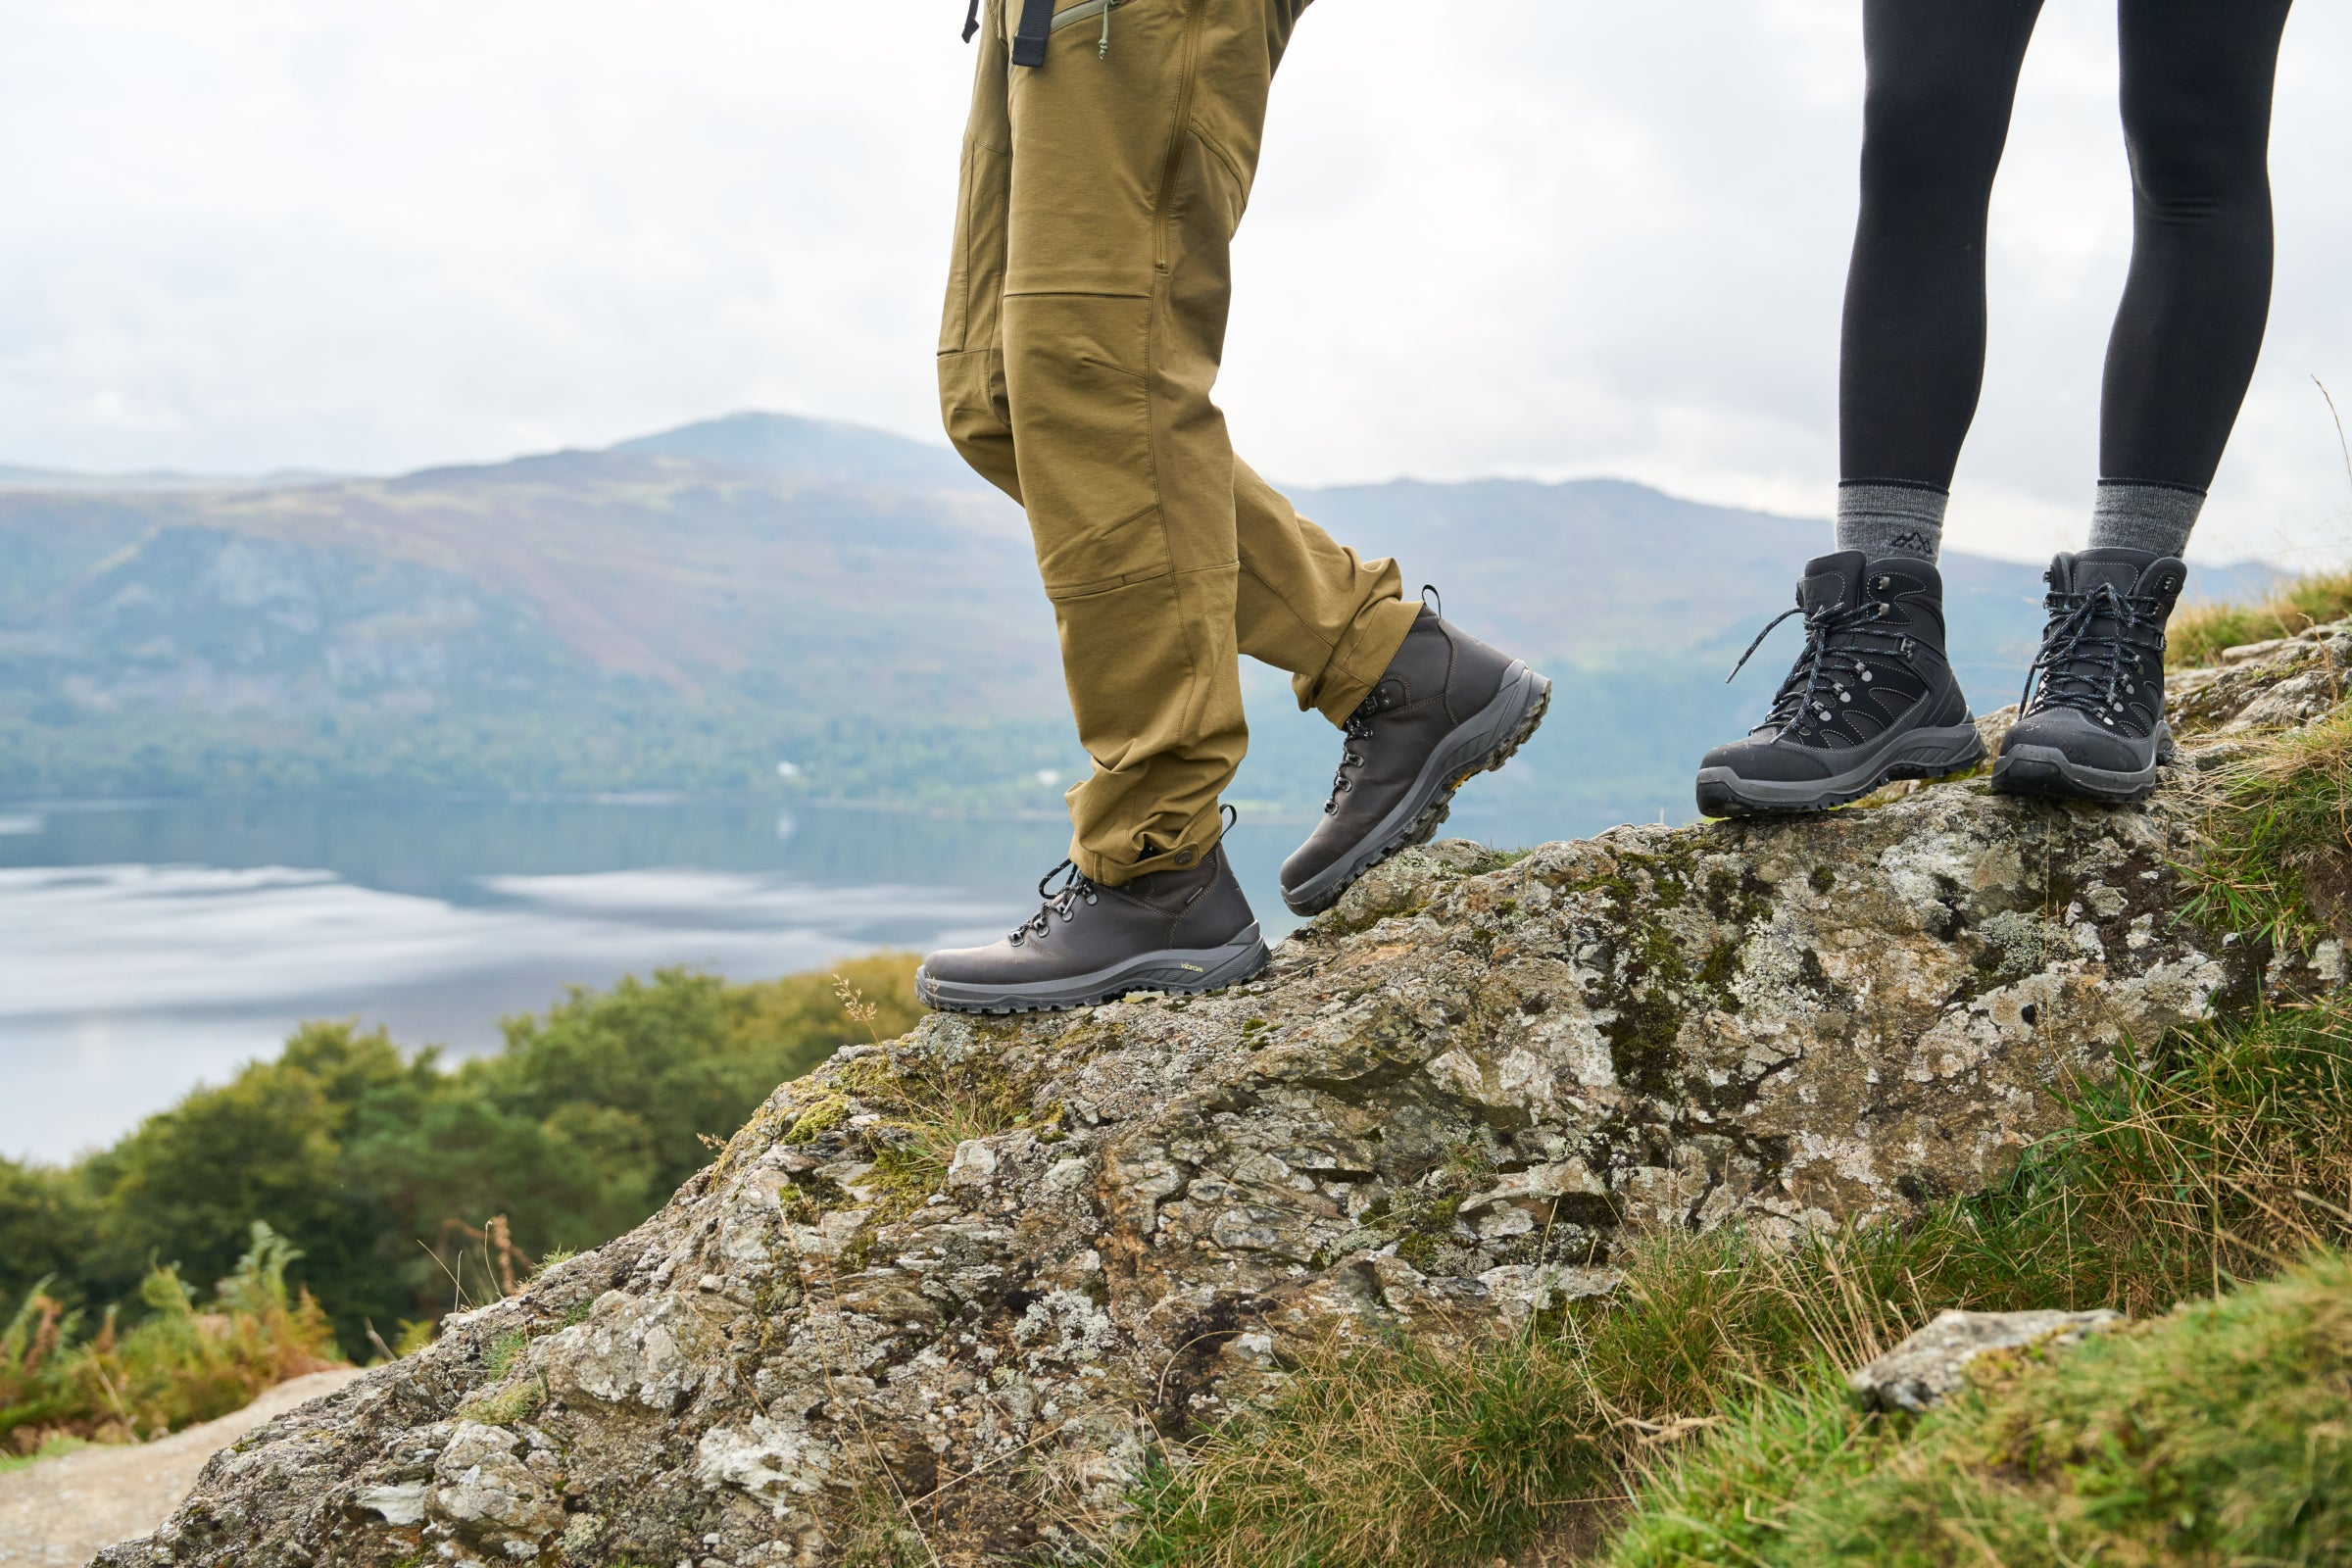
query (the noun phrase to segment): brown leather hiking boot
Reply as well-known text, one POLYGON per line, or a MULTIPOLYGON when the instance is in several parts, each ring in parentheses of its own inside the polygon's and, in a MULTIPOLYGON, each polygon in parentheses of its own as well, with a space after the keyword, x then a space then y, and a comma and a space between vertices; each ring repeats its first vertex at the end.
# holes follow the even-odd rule
POLYGON ((1321 823, 1280 870, 1285 903, 1302 916, 1329 908, 1365 870, 1402 848, 1426 842, 1446 816, 1453 793, 1474 773, 1499 768, 1538 728, 1548 703, 1550 682, 1521 662, 1469 636, 1426 604, 1379 683, 1348 720, 1343 758, 1321 823))
POLYGON ((1154 872, 1111 888, 1096 884, 1065 861, 1039 883, 1045 906, 1005 938, 986 947, 937 952, 927 957, 915 977, 918 1000, 937 1009, 1003 1013, 1059 1009, 1095 1004, 1137 991, 1201 992, 1246 981, 1263 969, 1271 956, 1221 844, 1196 866, 1154 872), (1060 888, 1050 885, 1067 871, 1060 888))

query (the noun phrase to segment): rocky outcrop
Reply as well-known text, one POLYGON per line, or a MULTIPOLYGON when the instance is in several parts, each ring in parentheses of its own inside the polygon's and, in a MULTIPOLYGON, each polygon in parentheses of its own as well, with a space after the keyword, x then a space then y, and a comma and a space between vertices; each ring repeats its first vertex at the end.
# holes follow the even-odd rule
POLYGON ((1966 1384, 1968 1365, 1987 1353, 2071 1346, 2125 1321, 2118 1312, 2101 1309, 2088 1311, 1944 1312, 1890 1350, 1848 1376, 1848 1387, 1866 1408, 1925 1412, 1966 1384))
MULTIPOLYGON (((1148 1460, 1276 1387, 1290 1348, 1332 1335, 1470 1335, 1565 1296, 1607 1292, 1619 1240, 1645 1227, 1742 1225, 1767 1236, 1888 1214, 1985 1185, 2063 1115, 2053 1091, 2263 988, 2319 984, 2343 955, 2278 956, 2182 921, 2181 864, 2194 854, 2198 766, 2195 749, 2147 808, 2108 810, 2004 800, 1963 780, 1800 822, 1630 828, 1508 857, 1455 841, 1396 857, 1286 944, 1261 981, 1203 999, 1140 996, 1085 1012, 1010 1023, 934 1016, 901 1041, 850 1050, 775 1095, 667 1207, 634 1232, 449 1325, 439 1344, 276 1424, 216 1462, 168 1528, 101 1558, 108 1567, 468 1562, 813 1565, 839 1562, 873 1520, 911 1519, 945 1563, 1052 1558, 1100 1538, 1148 1460)), ((2264 703, 2326 707, 2314 678, 2350 644, 2335 627, 2183 683, 2207 730, 2222 731, 2264 703)))

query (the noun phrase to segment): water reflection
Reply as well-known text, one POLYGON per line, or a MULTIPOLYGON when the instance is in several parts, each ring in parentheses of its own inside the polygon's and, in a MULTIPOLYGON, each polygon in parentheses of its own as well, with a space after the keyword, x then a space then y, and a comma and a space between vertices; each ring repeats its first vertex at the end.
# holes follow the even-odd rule
MULTIPOLYGON (((743 979, 772 976, 884 947, 912 949, 992 938, 1028 909, 1032 884, 1063 852, 1067 828, 1056 819, 977 822, 756 801, 327 801, 43 805, 0 811, 0 1154, 57 1159, 112 1139, 199 1081, 220 1081, 242 1061, 270 1054, 301 1018, 353 1016, 387 1025, 404 1044, 439 1043, 463 1054, 496 1047, 499 1017, 543 1007, 570 985, 602 986, 662 964, 693 964, 743 979)), ((1236 865, 1270 936, 1290 930, 1274 878, 1304 823, 1247 818, 1230 838, 1236 865)), ((1563 825, 1477 821, 1454 823, 1495 843, 1557 835, 1563 825)))

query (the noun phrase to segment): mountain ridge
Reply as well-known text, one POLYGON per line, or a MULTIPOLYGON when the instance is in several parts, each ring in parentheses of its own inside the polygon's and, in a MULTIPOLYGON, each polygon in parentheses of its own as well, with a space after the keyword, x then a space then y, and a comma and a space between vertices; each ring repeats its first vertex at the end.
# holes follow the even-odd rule
MULTIPOLYGON (((0 489, 0 793, 218 792, 250 789, 762 789, 786 757, 805 767, 796 787, 835 798, 997 800, 1040 771, 1082 768, 1066 713, 1050 607, 1037 587, 1025 519, 944 448, 841 422, 742 413, 614 444, 385 476, 194 490, 0 489)), ((1825 524, 1688 502, 1626 480, 1407 481, 1295 491, 1302 510, 1366 554, 1396 556, 1410 585, 1434 579, 1460 623, 1571 680, 1550 727, 1575 743, 1544 742, 1495 786, 1503 798, 1666 803, 1693 749, 1740 724, 1771 689, 1760 672, 1726 690, 1720 675, 1827 532, 1825 524)), ((2027 660, 2040 618, 2033 567, 1947 556, 1957 665, 1973 688, 2002 696, 2027 660)), ((1291 718, 1286 681, 1252 667, 1252 798, 1319 800, 1330 737, 1291 718)), ((2199 577, 2241 593, 2255 573, 2227 567, 2199 577)))

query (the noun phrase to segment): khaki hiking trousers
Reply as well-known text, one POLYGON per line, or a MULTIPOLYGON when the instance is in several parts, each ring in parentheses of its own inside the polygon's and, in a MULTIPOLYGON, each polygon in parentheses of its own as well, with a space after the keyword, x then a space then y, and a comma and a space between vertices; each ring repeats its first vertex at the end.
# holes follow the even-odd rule
POLYGON ((956 245, 938 364, 946 431, 973 467, 1025 507, 1048 598, 1054 610, 1067 687, 1092 774, 1067 793, 1077 868, 1104 885, 1200 860, 1220 839, 1219 800, 1247 750, 1238 654, 1292 671, 1299 703, 1342 724, 1384 673, 1419 608, 1401 600, 1398 568, 1341 547, 1233 455, 1213 392, 1231 295, 1229 250, 1254 175, 1271 77, 1306 0, 1059 0, 1041 68, 1008 63, 1020 0, 989 0, 962 160, 956 245))

